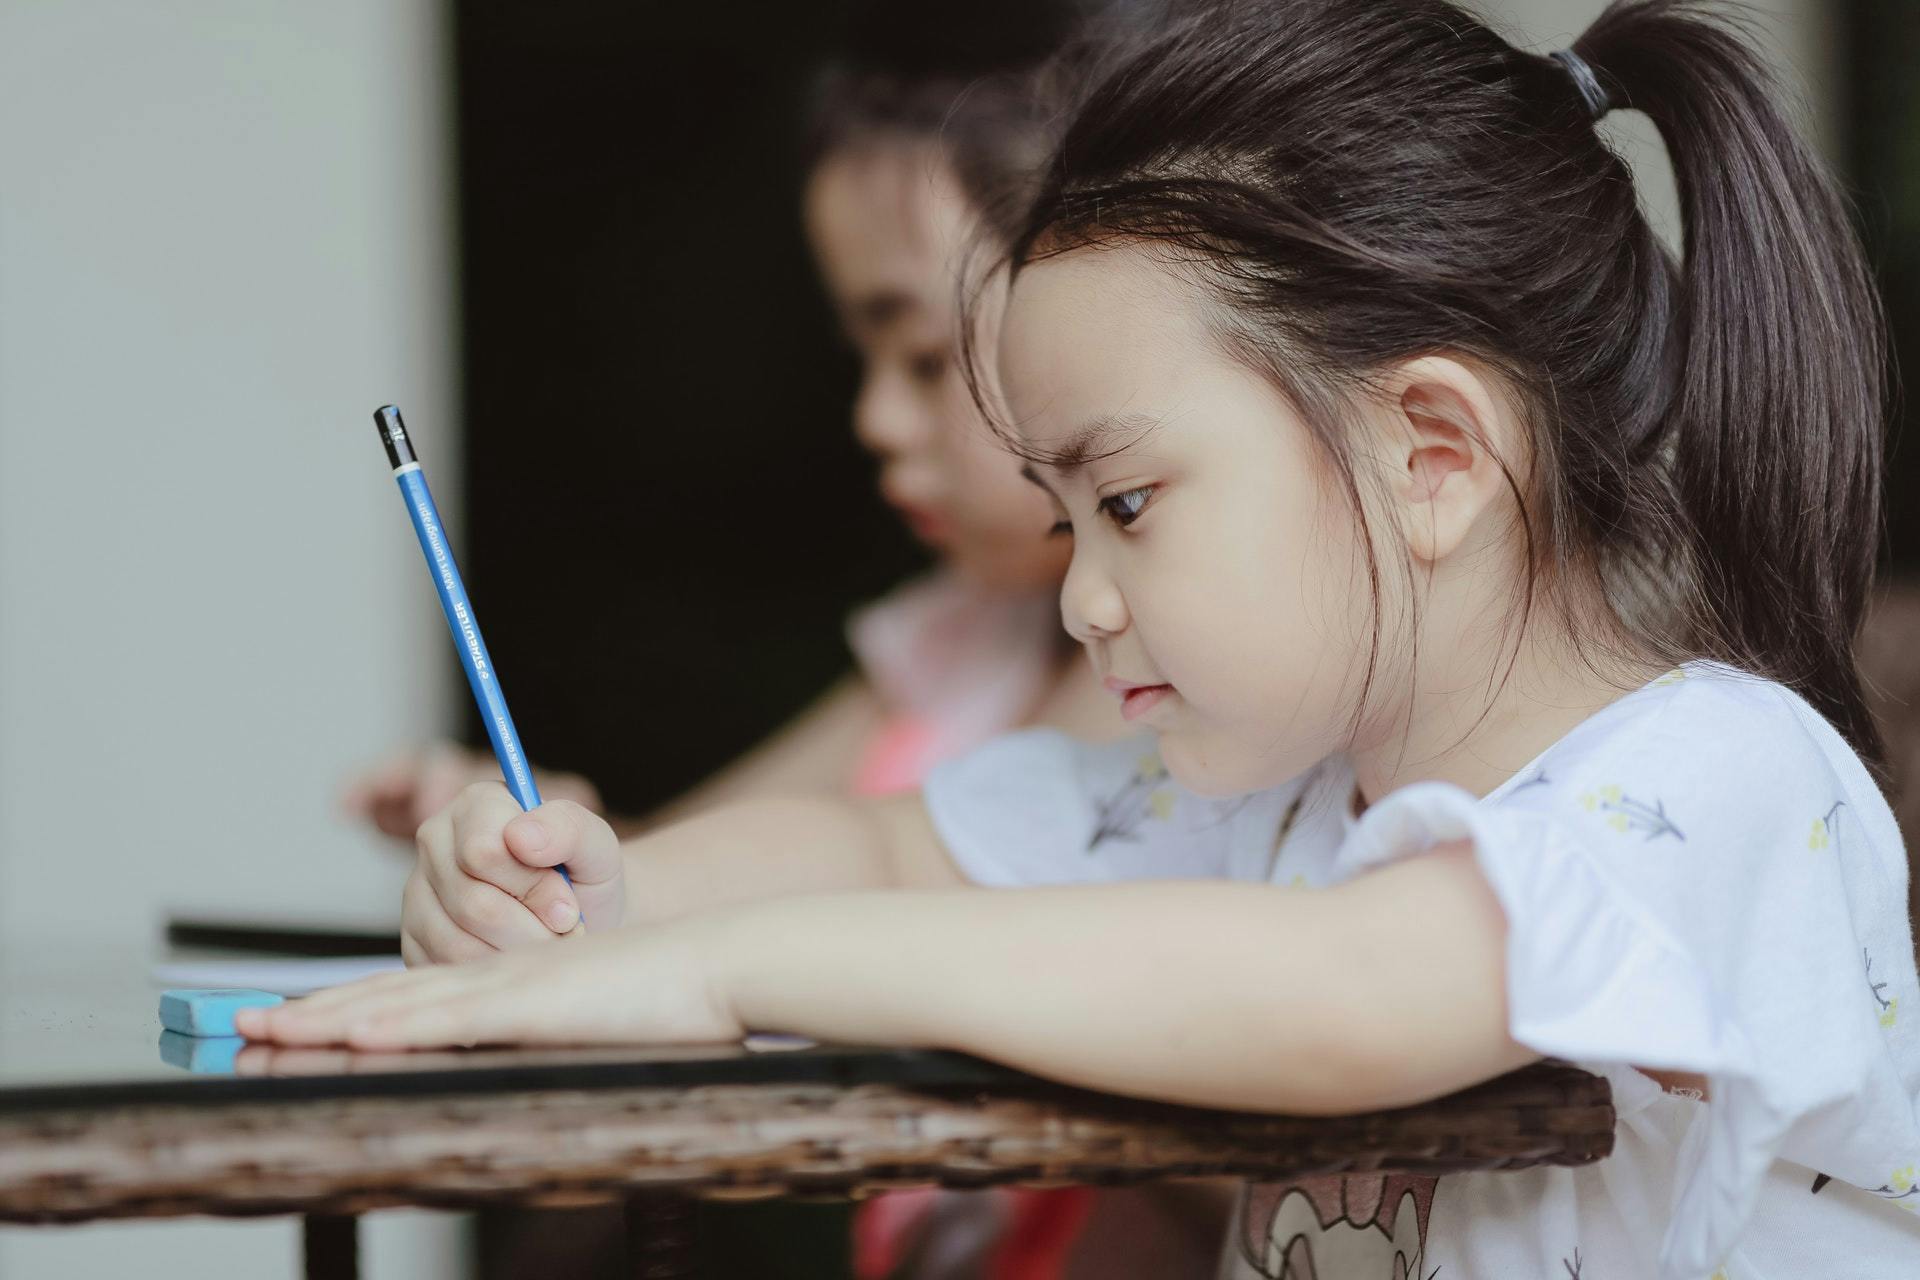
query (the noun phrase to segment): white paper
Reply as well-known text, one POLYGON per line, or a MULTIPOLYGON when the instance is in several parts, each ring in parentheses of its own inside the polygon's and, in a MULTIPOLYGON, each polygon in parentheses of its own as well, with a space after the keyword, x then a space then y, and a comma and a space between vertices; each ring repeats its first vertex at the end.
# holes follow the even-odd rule
POLYGON ((259 990, 294 998, 377 974, 398 971, 405 967, 398 956, 272 959, 165 962, 154 965, 152 979, 161 987, 207 989, 233 988, 259 990))

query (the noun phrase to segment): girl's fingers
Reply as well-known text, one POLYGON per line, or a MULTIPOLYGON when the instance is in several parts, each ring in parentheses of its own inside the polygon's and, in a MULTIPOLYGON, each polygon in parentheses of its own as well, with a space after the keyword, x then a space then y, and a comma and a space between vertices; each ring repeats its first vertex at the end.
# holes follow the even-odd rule
POLYGON ((507 822, 502 833, 505 846, 515 860, 529 867, 552 867, 565 864, 576 870, 596 866, 610 856, 617 856, 617 840, 611 841, 611 850, 596 838, 602 832, 613 834, 605 823, 573 801, 556 799, 545 802, 536 809, 517 815, 507 822))
POLYGON ((410 840, 416 837, 420 822, 415 816, 411 804, 403 797, 374 796, 370 802, 366 816, 378 831, 396 840, 410 840))
POLYGON ((411 752, 389 758, 349 783, 340 796, 341 807, 351 817, 370 822, 382 833, 398 839, 410 839, 420 822, 412 803, 421 758, 419 753, 411 752))
POLYGON ((562 927, 559 918, 545 913, 542 917, 558 934, 570 931, 573 921, 585 916, 596 929, 619 923, 625 862, 617 835, 603 818, 573 801, 556 798, 511 820, 501 834, 508 850, 519 863, 532 867, 566 867, 572 886, 550 882, 529 886, 523 900, 538 892, 541 908, 550 908, 552 899, 546 895, 558 888, 574 906, 574 916, 562 927))
POLYGON ((350 1042, 355 1049, 374 1052, 469 1047, 485 1042, 498 1042, 508 1037, 486 1034, 477 1015, 485 1007, 468 995, 440 1001, 396 1006, 368 1012, 350 1028, 350 1042))
POLYGON ((376 801, 387 800, 406 790, 415 767, 416 757, 412 752, 384 759, 372 768, 350 780, 341 792, 340 803, 349 814, 364 815, 376 801))
POLYGON ((522 1043, 543 1044, 682 1043, 736 1039, 742 1032, 735 1018, 715 1005, 702 973, 685 950, 663 949, 646 935, 615 932, 584 938, 577 944, 528 949, 473 964, 438 965, 383 975, 272 1008, 243 1010, 235 1016, 238 1030, 248 1038, 292 1046, 346 1045, 358 1052, 470 1047, 480 1044, 522 1043))
POLYGON ((368 1018, 387 1010, 433 1001, 446 987, 445 975, 459 971, 454 967, 434 966, 424 969, 385 975, 332 989, 275 1007, 237 1011, 234 1026, 245 1037, 294 1046, 352 1045, 351 1029, 368 1018))
MULTIPOLYGON (((435 972, 440 966, 428 966, 423 969, 381 974, 354 982, 326 989, 273 1008, 275 1010, 298 1008, 309 1012, 356 1001, 381 991, 392 984, 416 977, 420 974, 435 972)), ((238 1012, 235 1026, 240 1025, 238 1012)))
POLYGON ((577 899, 562 877, 542 862, 521 861, 505 837, 516 821, 532 824, 518 833, 520 844, 553 849, 556 862, 572 855, 582 818, 595 824, 612 840, 611 830, 575 805, 561 800, 540 808, 535 815, 524 815, 500 783, 469 785, 454 805, 423 823, 418 831, 419 867, 436 901, 431 905, 418 897, 403 903, 403 916, 430 957, 445 959, 417 922, 435 914, 444 914, 460 929, 495 948, 505 949, 550 939, 571 932, 581 917, 577 899))
POLYGON ((525 909, 547 926, 553 935, 567 935, 580 921, 580 911, 571 888, 558 872, 548 872, 539 879, 533 888, 521 901, 525 909))
MULTIPOLYGON (((466 835, 465 856, 456 855, 454 825, 443 813, 422 827, 419 838, 421 855, 403 900, 403 919, 436 961, 455 957, 440 952, 425 923, 443 916, 463 931, 498 949, 551 939, 554 932, 519 899, 540 887, 545 879, 557 877, 555 873, 521 866, 501 846, 490 862, 480 849, 481 837, 466 835)), ((539 904, 550 911, 550 899, 539 904)))
POLYGON ((263 1016, 248 1023, 257 1028, 242 1033, 296 1046, 344 1045, 363 1051, 464 1047, 507 1038, 494 1028, 498 1013, 509 1011, 519 1003, 510 981, 504 981, 496 965, 435 966, 351 985, 320 994, 337 997, 323 1002, 318 996, 270 1009, 245 1011, 263 1016))
MULTIPOLYGON (((507 950, 553 940, 554 931, 516 897, 488 883, 467 878, 437 896, 444 915, 455 931, 465 933, 488 949, 507 950)), ((439 934, 428 919, 415 932, 435 959, 471 959, 474 953, 451 933, 439 934), (441 943, 450 944, 452 950, 442 952, 441 943)))
POLYGON ((408 998, 371 1001, 348 1012, 347 1042, 360 1051, 400 1051, 515 1043, 586 1043, 631 1038, 582 1024, 566 1012, 568 1001, 554 999, 546 982, 565 983, 562 969, 507 964, 465 967, 450 971, 461 980, 433 990, 408 993, 408 998))
MULTIPOLYGON (((440 965, 380 975, 271 1008, 242 1010, 235 1019, 241 1035, 287 1046, 345 1045, 360 1051, 462 1047, 528 1038, 552 1041, 566 1039, 565 1028, 550 1024, 569 1002, 552 1000, 553 990, 570 979, 600 988, 579 966, 554 966, 530 952, 474 964, 440 965)), ((558 959, 561 952, 548 948, 543 954, 558 959)))
POLYGON ((498 948, 462 929, 452 921, 442 916, 422 921, 416 930, 416 939, 426 958, 426 964, 459 964, 483 961, 500 953, 498 948))
POLYGON ((497 949, 465 932, 442 916, 412 924, 402 939, 402 958, 408 969, 424 968, 431 965, 468 963, 485 960, 499 954, 497 949), (410 938, 412 946, 411 954, 407 946, 410 938))
POLYGON ((431 874, 418 867, 403 890, 402 933, 411 935, 425 963, 459 962, 482 958, 507 947, 548 940, 552 935, 518 904, 490 886, 463 877, 455 879, 445 895, 434 889, 431 874))
POLYGON ((422 854, 434 853, 437 861, 450 861, 454 869, 517 894, 529 886, 534 870, 518 863, 502 837, 503 830, 522 812, 502 782, 473 783, 460 791, 457 799, 429 824, 422 825, 422 854))

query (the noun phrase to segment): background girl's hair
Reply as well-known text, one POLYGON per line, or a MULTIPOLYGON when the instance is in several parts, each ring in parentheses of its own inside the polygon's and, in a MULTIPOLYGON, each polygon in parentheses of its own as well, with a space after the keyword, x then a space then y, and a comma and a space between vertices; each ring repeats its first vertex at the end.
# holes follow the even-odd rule
POLYGON ((1028 194, 1026 184, 1053 142, 1045 72, 1050 60, 1078 36, 1122 11, 1141 7, 1145 0, 938 0, 856 0, 846 11, 839 53, 816 77, 808 110, 802 160, 808 172, 844 148, 891 142, 936 142, 975 205, 1004 216, 1028 194))
MULTIPOLYGON (((1425 352, 1453 351, 1504 375, 1529 421, 1537 464, 1520 497, 1536 577, 1584 633, 1668 662, 1713 657, 1783 681, 1805 695, 1873 765, 1881 755, 1851 651, 1878 548, 1887 358, 1878 298, 1837 188, 1788 120, 1771 77, 1734 10, 1707 0, 1615 0, 1574 47, 1615 107, 1641 110, 1658 126, 1676 170, 1685 230, 1678 260, 1642 215, 1628 167, 1596 132, 1587 100, 1562 62, 1519 50, 1448 0, 1214 0, 1109 55, 1089 74, 1050 164, 1011 239, 1013 266, 1101 241, 1147 238, 1195 270, 1225 304, 1219 336, 1290 395, 1331 459, 1357 512, 1361 501, 1342 417, 1373 376, 1425 352)), ((1379 622, 1379 569, 1367 551, 1379 622)))

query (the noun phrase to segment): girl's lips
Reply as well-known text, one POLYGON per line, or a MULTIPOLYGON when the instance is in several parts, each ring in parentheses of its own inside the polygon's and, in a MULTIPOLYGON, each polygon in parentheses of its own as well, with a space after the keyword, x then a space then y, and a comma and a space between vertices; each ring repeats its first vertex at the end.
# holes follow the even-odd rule
POLYGON ((1132 721, 1144 715, 1174 692, 1170 684, 1136 685, 1108 676, 1103 682, 1104 687, 1122 699, 1122 715, 1125 720, 1132 721))
POLYGON ((940 544, 950 540, 952 529, 952 520, 936 509, 899 502, 891 502, 898 515, 917 537, 926 543, 940 544))
POLYGON ((1125 695, 1122 704, 1122 712, 1124 720, 1131 721, 1144 715, 1173 693, 1172 685, 1158 685, 1137 688, 1125 695))

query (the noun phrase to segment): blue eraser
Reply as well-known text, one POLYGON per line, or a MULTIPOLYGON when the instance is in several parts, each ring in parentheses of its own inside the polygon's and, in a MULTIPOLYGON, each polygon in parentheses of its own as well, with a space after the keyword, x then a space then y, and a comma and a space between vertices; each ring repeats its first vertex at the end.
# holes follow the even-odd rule
POLYGON ((205 1037, 191 1036, 164 1029, 159 1036, 158 1048, 163 1062, 197 1074, 234 1074, 237 1056, 249 1042, 240 1037, 205 1037))
POLYGON ((284 997, 263 991, 242 989, 169 989, 161 994, 159 1009, 161 1023, 166 1029, 188 1036, 209 1037, 237 1035, 233 1015, 238 1009, 275 1006, 284 1003, 284 997))

